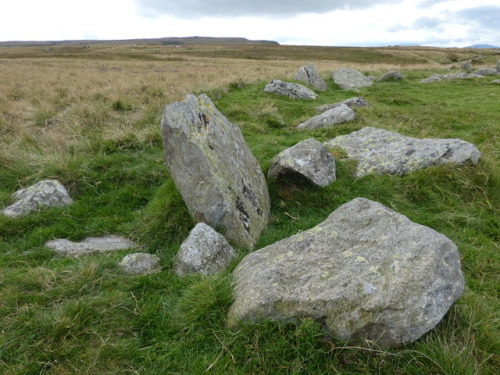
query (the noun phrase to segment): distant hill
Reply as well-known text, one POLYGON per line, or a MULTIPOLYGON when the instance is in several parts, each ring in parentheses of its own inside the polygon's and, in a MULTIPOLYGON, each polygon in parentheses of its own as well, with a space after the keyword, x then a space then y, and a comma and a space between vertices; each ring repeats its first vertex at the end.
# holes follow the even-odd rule
POLYGON ((500 48, 499 46, 490 45, 486 44, 476 44, 466 47, 467 48, 486 49, 496 49, 500 48))
POLYGON ((0 42, 0 47, 38 46, 42 47, 59 46, 63 45, 70 46, 93 45, 132 45, 130 44, 140 45, 213 45, 280 45, 277 41, 255 40, 250 40, 245 38, 217 37, 173 37, 142 39, 114 40, 77 40, 55 41, 16 41, 0 42))

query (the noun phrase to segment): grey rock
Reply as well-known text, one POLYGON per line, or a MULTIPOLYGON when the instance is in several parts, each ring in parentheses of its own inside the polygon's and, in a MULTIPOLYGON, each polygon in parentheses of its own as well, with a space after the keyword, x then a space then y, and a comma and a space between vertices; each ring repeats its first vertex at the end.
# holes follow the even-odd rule
POLYGON ((473 74, 482 76, 497 75, 498 73, 497 69, 495 68, 482 68, 484 69, 480 69, 473 72, 473 74))
POLYGON ((317 72, 313 65, 310 63, 299 69, 294 78, 294 79, 302 82, 320 91, 326 91, 327 87, 326 83, 320 76, 317 72))
POLYGON ((356 107, 365 107, 369 106, 368 102, 366 102, 363 98, 359 97, 354 97, 336 103, 320 106, 315 108, 317 113, 322 113, 330 109, 335 108, 341 105, 346 105, 351 108, 356 107))
POLYGON ((297 126, 297 129, 302 130, 309 130, 322 128, 346 122, 353 121, 356 119, 356 113, 351 108, 343 104, 333 108, 326 111, 303 122, 297 126))
POLYGON ((353 90, 363 87, 371 86, 374 82, 368 78, 358 71, 353 69, 348 69, 344 68, 332 72, 332 76, 333 80, 341 89, 348 90, 353 90))
POLYGON ((280 80, 273 80, 269 83, 268 83, 264 89, 264 92, 279 95, 285 96, 296 99, 316 99, 317 95, 313 91, 302 85, 296 83, 284 82, 280 80))
POLYGON ((459 253, 451 240, 428 227, 420 225, 378 203, 362 198, 357 198, 341 206, 323 222, 311 229, 300 233, 247 255, 233 272, 234 284, 234 302, 228 313, 228 326, 233 327, 239 322, 257 322, 261 320, 292 321, 307 317, 321 321, 334 336, 343 340, 355 342, 375 341, 379 346, 396 347, 411 343, 436 326, 452 305, 462 294, 464 287, 464 279, 461 270, 459 253))
POLYGON ((16 201, 11 205, 2 210, 2 212, 5 216, 14 218, 19 217, 46 207, 62 207, 71 204, 73 201, 64 186, 58 180, 43 180, 29 187, 17 191, 12 196, 16 201))
POLYGON ((489 83, 500 84, 500 79, 496 79, 498 80, 494 80, 489 83))
POLYGON ((215 107, 207 95, 198 96, 188 95, 183 102, 176 102, 166 106, 161 122, 161 130, 167 165, 175 183, 187 206, 195 222, 204 222, 215 228, 220 228, 229 241, 239 246, 252 248, 260 234, 266 227, 269 219, 270 199, 264 175, 260 166, 244 140, 239 127, 228 121, 215 107))
POLYGON ((434 82, 444 80, 468 79, 477 78, 481 78, 482 76, 474 73, 470 73, 470 74, 463 72, 459 72, 461 73, 438 74, 434 74, 427 78, 420 81, 420 83, 434 82))
POLYGON ((461 164, 467 161, 477 164, 481 155, 474 145, 458 139, 419 139, 407 137, 397 133, 370 127, 366 127, 358 131, 329 140, 324 144, 328 148, 339 148, 345 151, 349 159, 353 159, 358 162, 356 176, 360 177, 372 173, 385 174, 404 175, 426 167, 444 164, 461 164))
POLYGON ((125 250, 138 247, 135 243, 125 238, 111 235, 100 237, 89 237, 80 242, 75 242, 65 239, 58 239, 49 241, 44 245, 61 255, 65 255, 75 257, 92 254, 93 253, 100 253, 121 250, 125 250))
POLYGON ((496 69, 499 74, 500 72, 500 58, 497 62, 496 69))
POLYGON ((162 271, 159 262, 159 257, 155 255, 147 253, 133 253, 135 254, 130 254, 124 257, 120 264, 120 265, 124 272, 136 275, 144 275, 156 273, 162 271))
POLYGON ((377 82, 397 81, 402 80, 403 78, 403 76, 400 71, 399 71, 393 70, 395 71, 390 71, 386 73, 379 78, 378 77, 377 82))
POLYGON ((461 68, 466 71, 464 72, 471 73, 473 69, 470 61, 466 61, 462 64, 461 68))
POLYGON ((297 180, 305 179, 316 186, 323 187, 327 186, 335 180, 335 160, 322 143, 312 138, 300 142, 293 146, 281 152, 271 161, 268 172, 268 178, 273 179, 285 179, 290 180, 299 179, 297 180))
POLYGON ((179 251, 173 260, 174 268, 174 272, 179 275, 190 274, 201 274, 206 275, 211 274, 225 270, 236 257, 237 255, 234 250, 225 239, 224 237, 209 226, 203 223, 198 223, 193 229, 186 240, 182 243, 179 251))

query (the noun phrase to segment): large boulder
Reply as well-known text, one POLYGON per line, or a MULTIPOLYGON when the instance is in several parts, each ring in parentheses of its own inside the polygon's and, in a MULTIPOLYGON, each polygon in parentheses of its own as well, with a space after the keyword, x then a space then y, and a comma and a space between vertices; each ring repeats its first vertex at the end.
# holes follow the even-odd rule
POLYGON ((138 247, 135 243, 123 237, 112 235, 107 235, 102 237, 89 237, 79 242, 75 242, 65 239, 58 239, 49 241, 44 245, 59 254, 74 257, 96 253, 101 253, 121 250, 125 250, 138 247))
POLYGON ((222 235, 217 232, 212 228, 204 223, 198 223, 189 234, 185 241, 181 244, 180 249, 173 261, 174 268, 174 272, 179 275, 192 274, 201 274, 206 275, 211 274, 225 270, 238 255, 225 239, 222 235))
POLYGON ((264 92, 279 95, 286 96, 295 99, 316 99, 318 95, 308 88, 302 85, 295 83, 286 82, 279 80, 273 80, 268 83, 264 89, 264 92))
POLYGON ((357 198, 338 208, 323 222, 311 229, 300 233, 247 255, 233 272, 234 282, 234 302, 228 314, 228 324, 231 328, 239 322, 257 322, 261 320, 288 321, 308 317, 322 322, 335 337, 349 341, 375 341, 378 345, 395 347, 413 342, 430 330, 441 320, 455 300, 462 295, 464 284, 457 247, 448 238, 427 227, 412 222, 407 218, 378 203, 362 198, 357 198))
POLYGON ((458 139, 419 139, 407 137, 397 133, 370 127, 366 127, 358 131, 337 137, 325 142, 326 148, 340 148, 346 153, 348 158, 356 160, 358 163, 355 176, 360 177, 372 173, 402 175, 427 167, 444 164, 460 164, 470 161, 475 164, 479 162, 480 154, 474 145, 458 139))
POLYGON ((365 76, 357 70, 351 69, 343 68, 332 72, 332 76, 333 80, 341 89, 346 90, 356 90, 363 87, 372 86, 373 82, 370 78, 365 76))
POLYGON ((62 207, 71 204, 73 201, 64 186, 58 180, 43 180, 29 187, 16 191, 12 196, 16 201, 11 205, 2 210, 3 215, 14 218, 22 216, 46 207, 62 207))
POLYGON ((379 78, 378 77, 377 82, 378 82, 399 81, 403 79, 402 73, 399 71, 394 70, 386 73, 379 78))
POLYGON ((238 246, 252 248, 263 229, 267 226, 270 208, 270 199, 264 175, 260 166, 244 140, 239 127, 228 121, 216 108, 209 98, 204 94, 197 97, 189 94, 183 102, 175 102, 166 106, 161 122, 161 131, 167 164, 173 179, 195 222, 204 222, 222 231, 228 240, 238 246))
POLYGON ((300 180, 306 180, 315 185, 321 187, 327 186, 335 180, 335 161, 333 157, 327 150, 322 143, 312 138, 300 142, 293 146, 281 152, 271 161, 268 172, 268 178, 273 179, 300 180))
POLYGON ((359 97, 354 97, 338 102, 334 103, 316 107, 316 112, 321 113, 322 113, 328 110, 338 107, 342 105, 346 105, 351 108, 356 107, 365 107, 369 106, 368 102, 366 102, 363 98, 359 97))
POLYGON ((353 121, 356 119, 356 114, 353 109, 343 104, 333 108, 326 111, 303 122, 297 126, 297 129, 302 130, 309 130, 322 128, 346 122, 353 121))
POLYGON ((310 63, 299 69, 294 78, 294 79, 302 82, 320 91, 326 91, 327 87, 325 82, 317 72, 312 64, 310 63))

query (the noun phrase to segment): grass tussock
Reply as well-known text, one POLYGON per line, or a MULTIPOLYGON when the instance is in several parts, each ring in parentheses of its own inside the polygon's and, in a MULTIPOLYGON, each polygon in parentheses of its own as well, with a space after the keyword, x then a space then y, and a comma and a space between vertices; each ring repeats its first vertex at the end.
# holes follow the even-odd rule
MULTIPOLYGON (((16 220, 0 216, 0 374, 401 374, 492 375, 500 372, 498 337, 499 213, 498 88, 485 79, 418 84, 431 73, 458 72, 461 62, 474 57, 479 51, 397 47, 371 49, 282 46, 95 46, 87 48, 57 47, 48 52, 37 47, 0 49, 0 208, 12 203, 12 192, 45 178, 59 179, 68 189, 76 202, 69 207, 44 210, 16 220), (376 175, 354 178, 355 163, 344 159, 343 150, 332 150, 337 162, 337 180, 323 190, 299 183, 268 182, 272 208, 270 225, 258 241, 257 249, 318 224, 340 205, 359 196, 375 200, 449 237, 459 248, 467 289, 438 326, 414 343, 403 348, 387 350, 370 343, 360 347, 347 345, 328 335, 320 324, 307 318, 297 322, 264 322, 228 330, 224 322, 232 299, 230 270, 219 275, 178 277, 171 271, 172 259, 194 224, 166 168, 158 129, 163 106, 188 94, 207 92, 222 113, 241 128, 243 135, 266 173, 271 159, 279 152, 311 136, 322 141, 372 125, 413 137, 458 138, 474 143, 482 153, 479 165, 435 166, 401 177, 376 175), (109 233, 122 234, 136 241, 143 251, 159 254, 163 272, 149 276, 129 277, 117 265, 128 251, 71 259, 55 255, 43 245, 50 239, 65 238, 76 241, 109 233), (316 101, 299 101, 263 93, 264 85, 272 78, 291 80, 297 69, 310 60, 329 85, 316 101), (294 126, 316 114, 315 107, 360 95, 372 106, 356 109, 358 120, 328 129, 298 132, 294 126), (360 93, 340 91, 330 79, 330 71, 346 66, 368 74, 379 75, 393 69, 403 70, 403 82, 378 83, 360 93)), ((480 50, 484 57, 472 63, 476 66, 494 65, 496 57, 480 50)))

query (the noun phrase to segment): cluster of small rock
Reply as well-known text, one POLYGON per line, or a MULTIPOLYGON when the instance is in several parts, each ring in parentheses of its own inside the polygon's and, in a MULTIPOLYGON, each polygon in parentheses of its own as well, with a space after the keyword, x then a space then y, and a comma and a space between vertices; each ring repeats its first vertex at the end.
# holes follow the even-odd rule
MULTIPOLYGON (((448 80, 465 79, 482 78, 486 76, 491 76, 500 75, 500 60, 498 60, 496 68, 483 68, 473 71, 472 67, 469 61, 467 61, 462 64, 462 68, 465 72, 452 73, 442 74, 433 74, 427 78, 420 81, 420 83, 437 82, 437 81, 448 80)), ((498 83, 499 80, 495 80, 490 83, 498 83)))
MULTIPOLYGON (((457 248, 449 239, 429 228, 415 223, 379 203, 358 197, 338 208, 323 223, 247 255, 234 270, 234 302, 228 314, 228 326, 235 326, 239 321, 256 322, 263 320, 295 320, 308 317, 321 321, 334 336, 345 340, 374 341, 381 345, 395 347, 413 342, 436 325, 463 291, 464 285, 457 248)), ((173 261, 173 272, 179 275, 192 274, 209 275, 226 269, 239 258, 233 246, 252 250, 270 218, 270 198, 264 173, 244 140, 239 127, 231 123, 214 105, 206 95, 187 95, 185 101, 172 103, 165 107, 161 122, 161 131, 166 163, 173 179, 196 225, 182 244, 173 261)), ((336 181, 335 160, 329 149, 342 149, 346 157, 358 161, 356 176, 361 177, 371 173, 403 175, 425 167, 447 163, 479 162, 480 153, 473 145, 457 139, 414 139, 380 129, 366 127, 358 131, 322 143, 310 137, 281 152, 270 161, 267 177, 271 179, 301 181, 323 188, 336 181)), ((2 211, 4 215, 14 218, 48 206, 64 206, 72 202, 64 186, 50 179, 15 193, 16 202, 2 211)), ((78 256, 101 252, 139 248, 136 244, 124 238, 112 235, 75 242, 64 239, 49 241, 45 245, 61 255, 78 256)), ((313 129, 355 119, 356 115, 352 107, 369 106, 361 97, 354 97, 341 102, 316 108, 319 114, 299 125, 298 129, 313 129)), ((137 253, 127 255, 119 265, 130 274, 148 274, 160 271, 159 258, 153 254, 137 253)), ((353 90, 371 85, 373 80, 352 69, 340 69, 332 74, 333 81, 342 89, 353 90)), ((315 99, 317 94, 302 85, 273 80, 264 91, 301 99, 315 99)), ((295 77, 320 91, 326 90, 326 85, 310 63, 299 70, 295 77)), ((402 79, 400 72, 389 72, 377 81, 402 79)))

